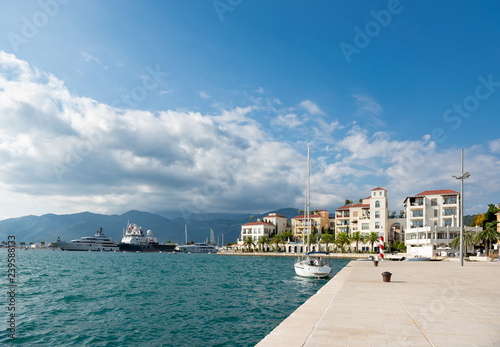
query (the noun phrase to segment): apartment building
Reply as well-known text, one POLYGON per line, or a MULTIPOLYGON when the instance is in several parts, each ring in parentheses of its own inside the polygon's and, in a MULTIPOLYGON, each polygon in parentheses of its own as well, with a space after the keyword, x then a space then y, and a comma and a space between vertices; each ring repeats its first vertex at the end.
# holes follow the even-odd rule
MULTIPOLYGON (((371 194, 360 203, 351 205, 346 205, 336 209, 335 216, 335 233, 346 232, 350 235, 354 232, 360 231, 365 236, 373 232, 377 232, 380 236, 384 236, 385 240, 389 240, 388 235, 390 230, 389 225, 389 215, 387 189, 378 187, 371 190, 371 194)), ((360 250, 368 250, 368 244, 359 244, 360 250)))
POLYGON ((290 230, 291 230, 291 228, 288 224, 288 219, 284 215, 277 213, 269 213, 269 215, 263 218, 264 223, 265 222, 270 223, 276 226, 276 233, 279 234, 285 231, 290 230))
POLYGON ((404 202, 404 208, 406 217, 405 234, 405 242, 408 254, 431 257, 441 250, 446 250, 458 252, 458 249, 453 249, 451 245, 451 241, 460 235, 460 225, 461 221, 460 210, 460 193, 456 191, 448 189, 442 190, 433 190, 425 191, 414 196, 407 197, 404 202))
POLYGON ((309 227, 306 222, 307 216, 301 215, 292 218, 292 233, 295 240, 300 242, 304 240, 304 236, 308 231, 312 234, 316 234, 320 235, 330 228, 331 220, 329 211, 321 209, 323 210, 319 210, 313 211, 313 214, 309 215, 310 222, 309 227))
POLYGON ((264 236, 271 237, 276 233, 276 227, 273 223, 258 221, 256 222, 250 222, 245 224, 241 226, 241 235, 238 240, 238 244, 244 244, 244 242, 248 237, 252 237, 252 241, 258 241, 260 237, 264 236))

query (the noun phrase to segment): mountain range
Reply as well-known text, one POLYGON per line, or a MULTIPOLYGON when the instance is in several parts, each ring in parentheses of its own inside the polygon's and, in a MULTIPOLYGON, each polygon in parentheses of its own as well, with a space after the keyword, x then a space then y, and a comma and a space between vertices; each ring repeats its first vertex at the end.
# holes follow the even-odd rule
POLYGON ((101 226, 105 235, 112 237, 115 241, 120 241, 128 222, 142 226, 144 231, 151 230, 160 243, 170 241, 180 244, 184 244, 186 240, 185 235, 185 228, 187 227, 187 241, 203 242, 210 238, 210 228, 214 231, 215 241, 222 245, 222 234, 225 245, 228 242, 235 242, 240 235, 241 225, 250 221, 252 215, 254 220, 261 219, 270 213, 280 213, 290 219, 298 214, 298 209, 292 208, 285 208, 261 214, 227 213, 206 213, 192 214, 185 218, 178 212, 169 211, 154 213, 132 210, 120 215, 106 215, 87 212, 63 215, 49 214, 38 216, 32 215, 8 219, 0 221, 0 241, 7 241, 8 235, 16 235, 16 242, 37 243, 44 241, 48 243, 55 241, 58 237, 62 240, 67 241, 85 236, 92 236, 101 226))

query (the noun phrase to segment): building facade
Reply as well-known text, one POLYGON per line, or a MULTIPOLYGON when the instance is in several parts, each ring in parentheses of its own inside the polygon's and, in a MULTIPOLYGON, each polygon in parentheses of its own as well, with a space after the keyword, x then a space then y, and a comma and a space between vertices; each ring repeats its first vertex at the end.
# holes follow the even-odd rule
POLYGON ((274 224, 266 222, 259 221, 257 222, 250 222, 245 224, 241 226, 241 235, 238 240, 238 244, 244 244, 246 239, 252 237, 253 242, 257 242, 261 236, 266 236, 270 238, 276 233, 276 227, 274 224))
MULTIPOLYGON (((371 195, 358 204, 348 205, 343 206, 337 209, 335 213, 335 233, 345 232, 351 235, 355 232, 361 232, 362 236, 366 236, 372 232, 377 232, 380 236, 384 236, 385 240, 389 240, 389 214, 387 190, 379 187, 371 190, 371 195)), ((369 248, 368 244, 358 244, 359 249, 366 252, 369 248)))
POLYGON ((431 257, 443 250, 454 252, 459 250, 451 246, 451 241, 460 235, 460 225, 461 221, 460 210, 460 193, 456 191, 448 189, 442 190, 433 190, 425 191, 414 196, 407 197, 404 202, 404 208, 406 219, 405 242, 408 255, 431 257))
POLYGON ((292 218, 292 233, 295 241, 301 242, 305 240, 304 237, 307 233, 319 235, 323 234, 325 231, 329 230, 331 223, 330 215, 329 211, 325 210, 315 210, 313 214, 309 215, 310 224, 307 224, 307 216, 301 215, 292 218))
POLYGON ((291 230, 291 228, 288 224, 288 220, 287 217, 286 217, 281 214, 277 213, 269 213, 269 215, 263 218, 264 223, 265 222, 270 223, 276 226, 276 228, 275 232, 278 234, 288 230, 291 230))

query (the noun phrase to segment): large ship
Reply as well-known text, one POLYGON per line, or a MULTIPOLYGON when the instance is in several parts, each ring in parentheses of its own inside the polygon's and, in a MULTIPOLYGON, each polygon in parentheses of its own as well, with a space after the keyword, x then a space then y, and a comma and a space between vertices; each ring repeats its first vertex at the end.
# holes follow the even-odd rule
POLYGON ((217 247, 207 243, 195 243, 193 244, 188 244, 179 246, 179 250, 185 253, 217 253, 218 250, 217 247))
POLYGON ((101 227, 94 236, 84 237, 70 241, 61 241, 59 237, 58 238, 54 245, 64 251, 118 251, 119 249, 118 244, 109 237, 104 235, 101 227))
POLYGON ((162 251, 167 252, 171 252, 175 251, 177 244, 173 243, 162 244, 158 243, 157 238, 154 237, 152 232, 153 231, 149 230, 145 233, 143 232, 142 227, 138 227, 136 224, 128 223, 127 228, 119 245, 120 251, 139 252, 157 252, 162 251))

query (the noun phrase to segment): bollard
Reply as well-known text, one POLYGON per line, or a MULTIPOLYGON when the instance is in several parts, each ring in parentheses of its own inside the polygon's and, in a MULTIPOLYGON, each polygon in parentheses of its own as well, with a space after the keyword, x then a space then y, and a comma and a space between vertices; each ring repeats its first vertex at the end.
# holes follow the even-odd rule
POLYGON ((378 265, 378 261, 375 261, 373 262, 375 267, 379 266, 378 265))
POLYGON ((383 278, 383 282, 390 282, 391 277, 392 273, 388 272, 383 272, 382 275, 383 278))

